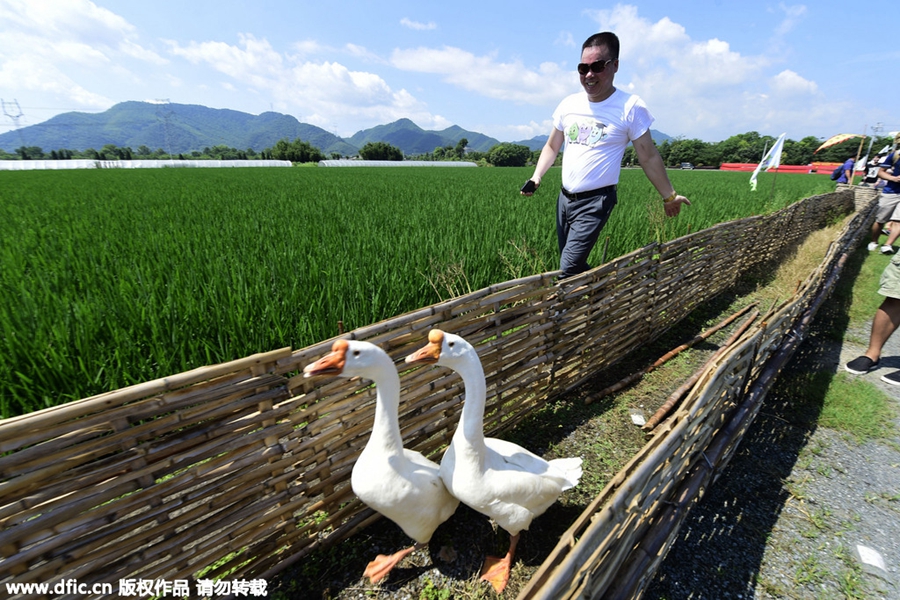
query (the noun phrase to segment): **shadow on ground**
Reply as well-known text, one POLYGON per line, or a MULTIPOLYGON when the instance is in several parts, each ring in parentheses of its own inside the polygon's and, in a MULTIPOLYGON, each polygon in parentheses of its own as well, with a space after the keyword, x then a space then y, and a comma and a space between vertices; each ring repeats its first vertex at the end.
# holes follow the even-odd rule
POLYGON ((814 433, 826 391, 841 364, 835 353, 841 351, 834 338, 847 332, 852 284, 859 272, 865 253, 854 253, 847 262, 837 287, 816 316, 807 336, 766 397, 760 412, 729 464, 690 513, 681 528, 676 542, 671 548, 642 598, 673 600, 686 599, 757 598, 760 569, 769 538, 791 494, 786 484, 802 451, 814 433))

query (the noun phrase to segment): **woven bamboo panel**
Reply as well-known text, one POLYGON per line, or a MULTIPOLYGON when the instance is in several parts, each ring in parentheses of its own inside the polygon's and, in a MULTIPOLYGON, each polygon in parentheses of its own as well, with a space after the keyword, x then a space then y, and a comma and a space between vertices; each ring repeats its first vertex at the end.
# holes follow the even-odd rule
MULTIPOLYGON (((53 582, 72 577, 87 585, 134 578, 171 580, 223 576, 246 579, 269 576, 316 550, 349 537, 378 517, 357 500, 349 487, 350 470, 369 437, 376 395, 368 382, 338 380, 313 384, 301 376, 302 367, 328 352, 332 339, 300 350, 282 349, 161 379, 0 422, 0 582, 53 582)), ((489 386, 484 428, 490 435, 511 427, 552 398, 570 390, 661 333, 752 266, 776 257, 785 247, 783 226, 796 230, 797 241, 817 226, 816 214, 852 206, 851 192, 804 199, 803 208, 723 224, 666 244, 653 244, 578 276, 556 283, 556 271, 509 281, 350 332, 343 337, 376 342, 392 356, 401 372, 400 423, 406 446, 430 455, 439 453, 451 437, 460 414, 462 389, 458 376, 443 368, 406 369, 401 360, 423 344, 428 331, 435 326, 463 335, 478 348, 489 386)), ((651 442, 656 452, 644 451, 608 487, 606 514, 619 528, 610 533, 602 554, 624 559, 647 525, 644 515, 665 501, 734 404, 735 387, 748 367, 742 359, 705 378, 707 391, 694 393, 690 413, 679 412, 651 442), (626 500, 612 498, 630 472, 639 472, 646 494, 626 500), (673 471, 659 472, 643 462, 650 455, 671 461, 673 471)), ((760 340, 771 331, 772 342, 754 342, 752 355, 762 354, 789 322, 788 316, 757 333, 760 340)))
MULTIPOLYGON (((520 594, 519 599, 598 598, 638 598, 676 537, 678 525, 702 492, 724 468, 761 405, 761 396, 746 400, 747 389, 763 379, 761 373, 775 369, 772 359, 788 339, 797 344, 803 333, 796 326, 808 314, 810 306, 827 294, 826 279, 832 286, 840 255, 853 250, 866 235, 874 215, 874 203, 869 210, 850 219, 835 242, 830 245, 822 262, 802 284, 795 295, 738 340, 712 364, 708 366, 679 409, 656 428, 652 437, 562 536, 560 542, 520 594)), ((822 219, 809 210, 804 213, 782 214, 776 220, 793 219, 793 228, 799 223, 820 223, 822 219)), ((825 198, 820 208, 828 210, 831 199, 825 198)))
POLYGON ((746 228, 742 222, 736 221, 715 226, 662 245, 656 279, 652 327, 655 332, 662 332, 688 314, 703 300, 712 297, 733 284, 739 274, 738 270, 733 268, 734 263, 740 265, 745 248, 733 242, 736 237, 741 237, 746 228), (727 268, 718 268, 724 263, 728 263, 727 268))

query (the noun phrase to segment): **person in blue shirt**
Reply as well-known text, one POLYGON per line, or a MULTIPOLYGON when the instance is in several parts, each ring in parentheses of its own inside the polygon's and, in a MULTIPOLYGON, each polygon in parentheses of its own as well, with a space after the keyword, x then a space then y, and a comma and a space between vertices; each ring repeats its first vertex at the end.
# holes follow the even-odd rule
POLYGON ((848 183, 852 180, 855 161, 854 158, 848 158, 843 165, 840 177, 836 180, 838 184, 839 183, 848 183))
MULTIPOLYGON (((893 244, 900 235, 900 149, 894 149, 879 166, 878 178, 887 182, 880 192, 879 202, 875 222, 872 229, 872 239, 868 247, 869 251, 875 250, 882 225, 888 221, 891 221, 889 237, 879 251, 884 254, 890 254, 894 253, 893 244)), ((900 133, 894 140, 900 142, 900 133)))

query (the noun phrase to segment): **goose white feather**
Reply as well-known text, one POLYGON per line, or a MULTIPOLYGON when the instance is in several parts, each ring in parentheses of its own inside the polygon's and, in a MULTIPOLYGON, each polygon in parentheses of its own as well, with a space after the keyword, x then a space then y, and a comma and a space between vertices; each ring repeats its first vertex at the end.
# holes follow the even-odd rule
MULTIPOLYGON (((435 530, 455 512, 460 501, 448 492, 439 473, 439 466, 418 452, 404 448, 398 418, 400 391, 399 375, 391 358, 380 348, 369 342, 336 340, 331 353, 304 369, 305 376, 330 375, 349 378, 359 376, 373 381, 376 386, 376 404, 373 427, 370 438, 355 464, 351 476, 351 485, 354 492, 364 503, 395 523, 420 546, 429 542, 435 530)), ((399 561, 417 546, 413 546, 390 557, 381 556, 370 564, 365 573, 374 583, 384 577, 399 561)))
POLYGON ((496 569, 505 573, 485 573, 484 578, 490 580, 499 593, 505 586, 519 532, 527 529, 534 518, 544 513, 558 498, 562 492, 577 485, 582 473, 582 458, 562 458, 548 461, 520 446, 497 438, 486 438, 482 429, 486 397, 486 384, 482 365, 474 347, 461 337, 433 329, 429 334, 429 345, 406 358, 407 363, 428 363, 450 368, 462 377, 465 389, 465 399, 459 424, 441 461, 440 474, 450 493, 475 510, 488 516, 511 535, 510 551, 505 559, 489 559, 489 563, 503 563, 496 569))

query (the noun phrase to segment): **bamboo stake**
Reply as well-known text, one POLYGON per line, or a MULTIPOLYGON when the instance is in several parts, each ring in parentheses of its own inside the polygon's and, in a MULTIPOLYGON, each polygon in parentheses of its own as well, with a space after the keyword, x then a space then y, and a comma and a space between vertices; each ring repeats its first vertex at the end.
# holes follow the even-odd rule
POLYGON ((670 395, 667 400, 641 428, 646 432, 650 432, 674 409, 684 396, 694 385, 706 370, 726 352, 743 334, 759 316, 759 310, 755 309, 752 313, 732 334, 728 339, 686 382, 670 395))
POLYGON ((662 356, 649 366, 624 378, 618 382, 606 388, 595 394, 588 395, 583 402, 587 405, 605 396, 618 391, 639 380, 646 374, 667 362, 685 350, 706 339, 738 318, 756 305, 756 302, 743 308, 715 326, 700 334, 688 342, 677 347, 662 356))
MULTIPOLYGON (((864 128, 864 132, 859 145, 853 168, 851 171, 851 176, 848 181, 849 186, 853 187, 855 180, 855 173, 857 169, 857 165, 859 160, 866 136, 865 133, 867 129, 867 124, 864 128)), ((865 177, 865 172, 863 174, 865 177)))

